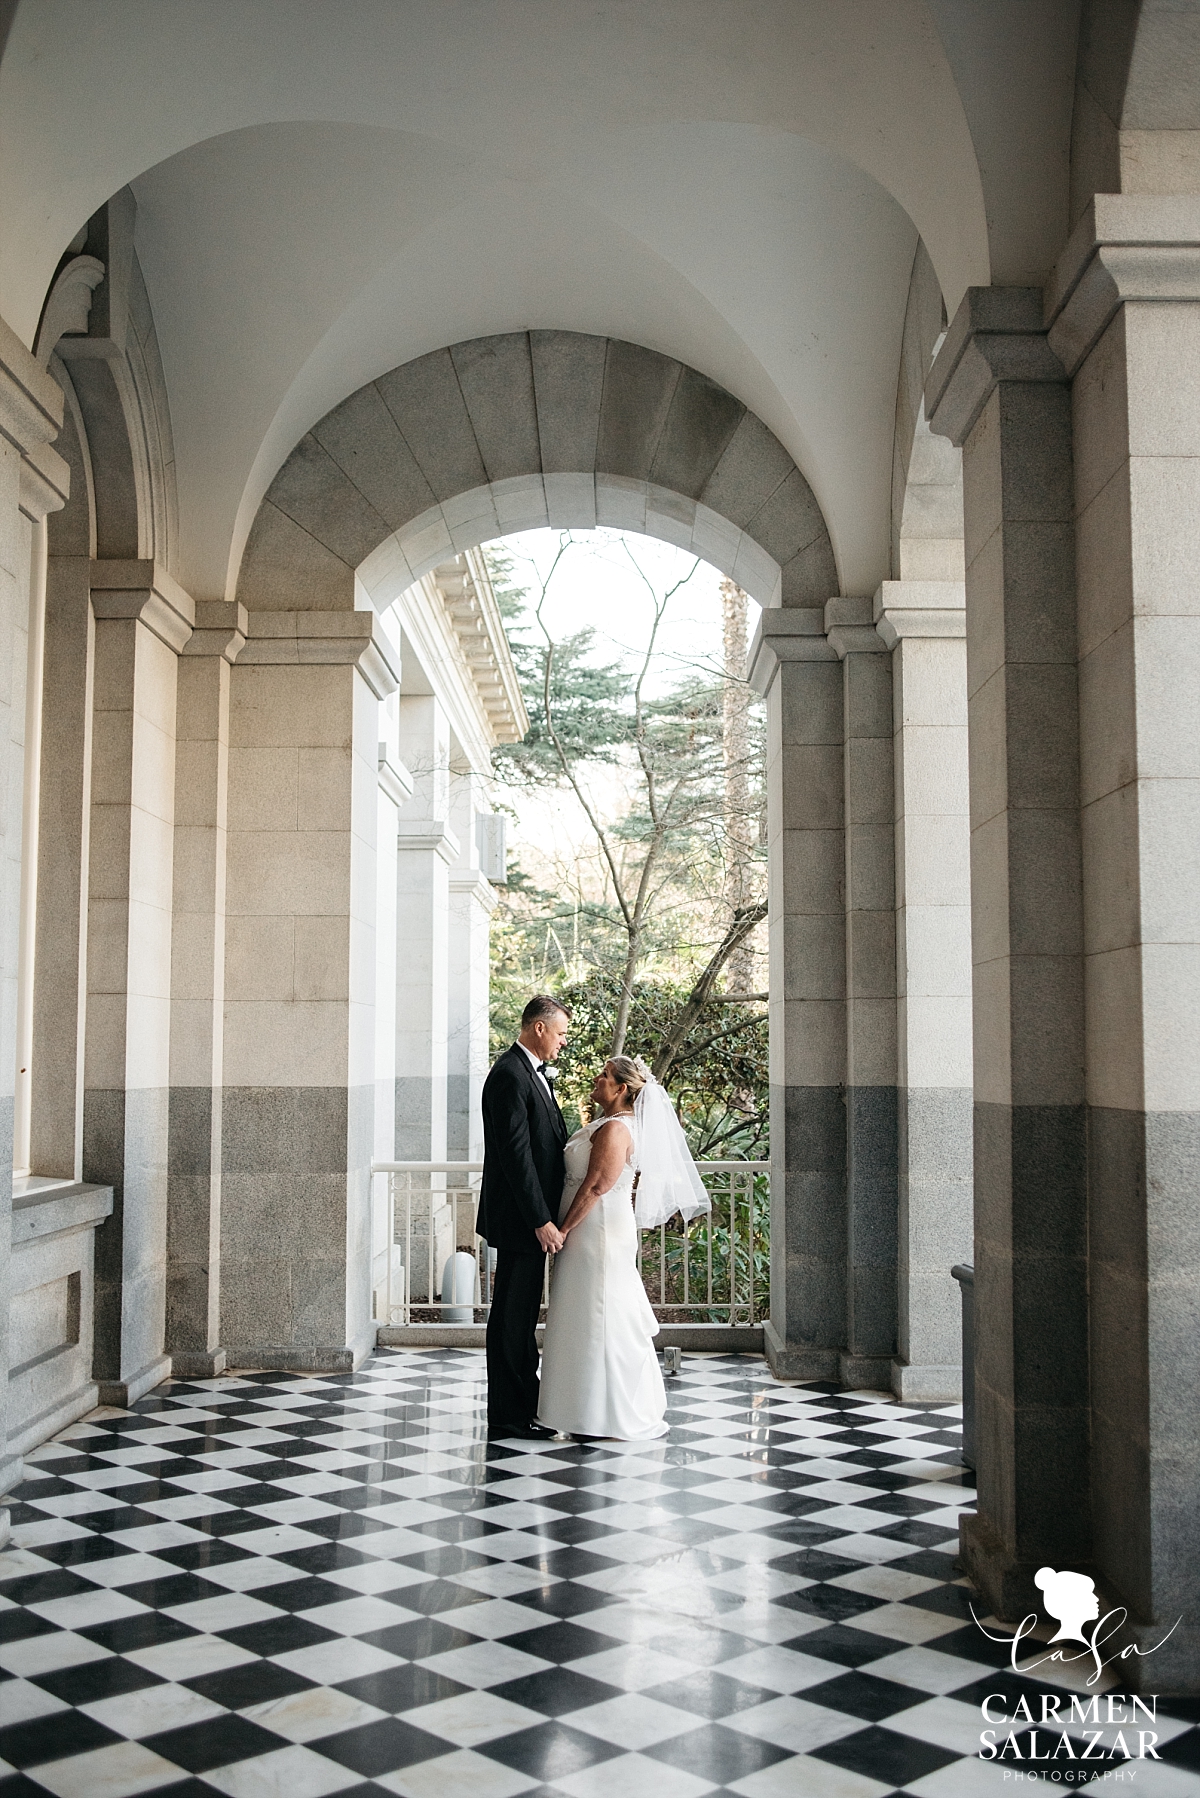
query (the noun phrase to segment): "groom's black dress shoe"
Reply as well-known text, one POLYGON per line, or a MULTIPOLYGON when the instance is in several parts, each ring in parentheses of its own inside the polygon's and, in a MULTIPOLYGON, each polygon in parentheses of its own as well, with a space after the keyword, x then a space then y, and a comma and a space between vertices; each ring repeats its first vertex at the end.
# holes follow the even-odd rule
POLYGON ((538 1440, 554 1440, 557 1434, 554 1430, 535 1421, 520 1424, 506 1425, 494 1425, 489 1423, 488 1438, 494 1440, 515 1439, 538 1440))

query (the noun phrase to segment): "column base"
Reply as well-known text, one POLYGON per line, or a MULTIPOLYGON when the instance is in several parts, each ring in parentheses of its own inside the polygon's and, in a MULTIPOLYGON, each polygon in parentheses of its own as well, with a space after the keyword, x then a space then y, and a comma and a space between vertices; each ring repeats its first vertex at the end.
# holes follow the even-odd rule
POLYGON ((172 1351, 172 1378, 191 1380, 217 1377, 225 1371, 227 1363, 227 1351, 222 1347, 209 1351, 172 1351))
POLYGON ((227 1369, 233 1370, 290 1372, 315 1374, 332 1373, 348 1373, 356 1371, 375 1347, 376 1326, 372 1324, 370 1331, 355 1343, 343 1345, 290 1345, 286 1346, 234 1345, 225 1349, 227 1369))
POLYGON ((172 1370, 172 1358, 168 1354, 157 1358, 136 1374, 124 1380, 97 1380, 97 1402, 99 1406, 127 1409, 148 1392, 171 1376, 172 1370))
POLYGON ((849 1390, 868 1390, 888 1393, 891 1389, 891 1360, 889 1356, 870 1356, 843 1351, 838 1355, 839 1365, 838 1377, 842 1385, 849 1390))
MULTIPOLYGON (((960 1560, 964 1574, 978 1589, 989 1612, 1000 1620, 1016 1623, 1031 1612, 1040 1614, 1041 1596, 1033 1577, 1044 1561, 1019 1558, 1001 1538, 990 1523, 979 1513, 966 1513, 960 1520, 960 1560)), ((1071 1569, 1058 1570, 1088 1571, 1082 1568, 1071 1569)))
POLYGON ((947 1404, 960 1403, 962 1399, 962 1365, 931 1365, 911 1364, 899 1359, 892 1359, 887 1383, 901 1402, 912 1404, 947 1404))
POLYGON ((775 1377, 787 1381, 814 1381, 839 1383, 841 1376, 839 1350, 808 1347, 785 1342, 768 1318, 763 1325, 763 1344, 768 1362, 775 1377))

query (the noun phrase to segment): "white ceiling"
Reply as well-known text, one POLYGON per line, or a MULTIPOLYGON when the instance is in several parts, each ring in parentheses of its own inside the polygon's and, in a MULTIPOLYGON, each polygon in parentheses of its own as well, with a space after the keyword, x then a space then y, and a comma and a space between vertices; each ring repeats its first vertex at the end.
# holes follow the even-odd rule
POLYGON ((690 362, 732 390, 774 428, 812 484, 829 524, 844 592, 869 592, 886 575, 892 422, 903 307, 918 231, 926 242, 951 312, 968 283, 1038 278, 1063 236, 1076 5, 1070 0, 376 0, 21 0, 0 75, 0 312, 28 343, 60 253, 92 211, 127 182, 138 196, 138 247, 156 316, 172 411, 180 495, 180 578, 200 597, 224 592, 261 493, 299 435, 350 390, 399 362, 459 339, 525 327, 566 328, 626 337, 690 362))

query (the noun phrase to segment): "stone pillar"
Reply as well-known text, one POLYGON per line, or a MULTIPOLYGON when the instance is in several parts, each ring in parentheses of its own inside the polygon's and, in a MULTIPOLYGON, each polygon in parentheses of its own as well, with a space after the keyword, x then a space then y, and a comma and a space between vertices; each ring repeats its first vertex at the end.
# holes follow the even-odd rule
POLYGON ((229 702, 230 669, 245 641, 246 613, 236 602, 208 601, 196 605, 196 629, 184 649, 179 663, 176 741, 167 1237, 166 1345, 177 1376, 210 1377, 226 1365, 219 1341, 221 1122, 229 702))
POLYGON ((87 923, 87 1008, 84 1073, 83 1172, 85 1180, 113 1188, 113 1213, 96 1232, 94 1365, 102 1403, 129 1404, 171 1372, 164 1346, 167 1227, 167 1187, 176 693, 178 657, 193 628, 194 603, 163 569, 153 562, 112 560, 93 563, 91 580, 95 630, 93 727, 87 923))
POLYGON ((1122 1674, 1150 1691, 1200 1692, 1200 1548, 1194 1507, 1200 1483, 1200 1338, 1195 1310, 1200 1264, 1200 589, 1200 197, 1097 194, 1060 260, 1046 295, 1051 344, 1073 377, 1078 602, 1090 1268, 1091 1418, 1094 1567, 1108 1602, 1129 1607, 1133 1640, 1145 1649, 1175 1630, 1152 1658, 1125 1662, 1122 1674))
MULTIPOLYGON (((3 890, 0 896, 0 1293, 8 1295, 11 1231, 13 1106, 16 994, 18 966, 26 672, 30 590, 32 531, 51 509, 62 506, 69 485, 66 464, 50 445, 59 430, 63 407, 62 391, 0 319, 0 761, 0 828, 3 832, 3 890)), ((0 1338, 0 1495, 21 1477, 21 1463, 5 1446, 8 1376, 7 1295, 0 1338)), ((0 1508, 0 1546, 8 1538, 8 1511, 0 1508)))
POLYGON ((822 610, 796 608, 764 610, 749 660, 749 678, 768 703, 767 779, 769 848, 771 1120, 772 1124, 771 1313, 763 1332, 770 1364, 782 1377, 838 1380, 846 1336, 846 1012, 843 796, 843 671, 825 635, 822 610))
POLYGON ((87 870, 89 846, 94 630, 91 596, 90 526, 84 463, 70 418, 60 440, 71 459, 73 502, 49 520, 40 754, 37 898, 34 926, 34 996, 30 1105, 30 1162, 37 1174, 81 1179, 86 949, 87 870))
POLYGON ((450 727, 442 704, 432 695, 401 696, 399 704, 399 752, 414 781, 413 795, 401 808, 398 821, 396 1008, 396 1159, 444 1161, 447 1153, 447 1076, 449 917, 449 868, 458 859, 462 845, 450 826, 450 727))
POLYGON ((222 1116, 221 1339, 232 1365, 347 1371, 372 1347, 370 1226, 374 1088, 374 1021, 378 701, 396 687, 392 652, 373 612, 250 612, 246 645, 230 672, 229 779, 222 1116))
POLYGON ((892 681, 886 647, 874 627, 870 600, 840 597, 826 603, 825 620, 828 642, 841 660, 843 677, 846 1009, 846 1336, 839 1377, 845 1385, 886 1389, 896 1346, 897 1114, 895 892, 892 745, 892 681))
POLYGON ((1033 1607, 1032 1573, 1041 1565, 1071 1566, 1089 1555, 1086 1213, 1077 671, 1070 398, 1061 364, 1045 340, 1039 291, 970 289, 952 323, 926 385, 926 410, 933 431, 963 446, 973 941, 976 1392, 979 1510, 962 1523, 963 1565, 999 1616, 1020 1616, 1033 1607))
POLYGON ((490 917, 498 896, 481 868, 475 816, 484 799, 484 782, 478 774, 468 773, 451 776, 451 822, 460 850, 449 875, 447 1086, 447 1159, 482 1160, 481 1091, 489 1067, 490 917))
POLYGON ((898 1353, 892 1369, 892 1388, 904 1402, 952 1402, 961 1394, 961 1324, 959 1291, 948 1270, 973 1255, 970 848, 964 588, 962 582, 886 582, 875 596, 874 613, 881 638, 891 648, 894 718, 899 1136, 898 1353))

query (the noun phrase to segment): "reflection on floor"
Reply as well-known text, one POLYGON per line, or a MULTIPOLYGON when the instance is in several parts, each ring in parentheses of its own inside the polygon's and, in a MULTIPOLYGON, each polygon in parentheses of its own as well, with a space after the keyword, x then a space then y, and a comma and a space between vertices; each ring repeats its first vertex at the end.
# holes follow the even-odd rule
MULTIPOLYGON (((14 1509, 14 1544, 0 1556, 0 1798, 117 1798, 164 1791, 176 1798, 304 1798, 385 1792, 413 1798, 686 1798, 728 1790, 749 1798, 863 1798, 894 1792, 961 1798, 1001 1791, 1013 1775, 978 1759, 983 1696, 1044 1689, 1001 1668, 1007 1657, 976 1628, 952 1564, 957 1513, 972 1496, 958 1458, 956 1411, 903 1408, 876 1395, 779 1384, 755 1357, 688 1356, 670 1387, 671 1434, 650 1446, 489 1444, 482 1439, 483 1360, 478 1351, 382 1351, 356 1376, 315 1379, 268 1374, 168 1384, 126 1412, 100 1411, 33 1456, 14 1509)), ((1159 1721, 1161 1762, 1136 1766, 1136 1793, 1200 1794, 1200 1735, 1180 1716, 1159 1721)))

